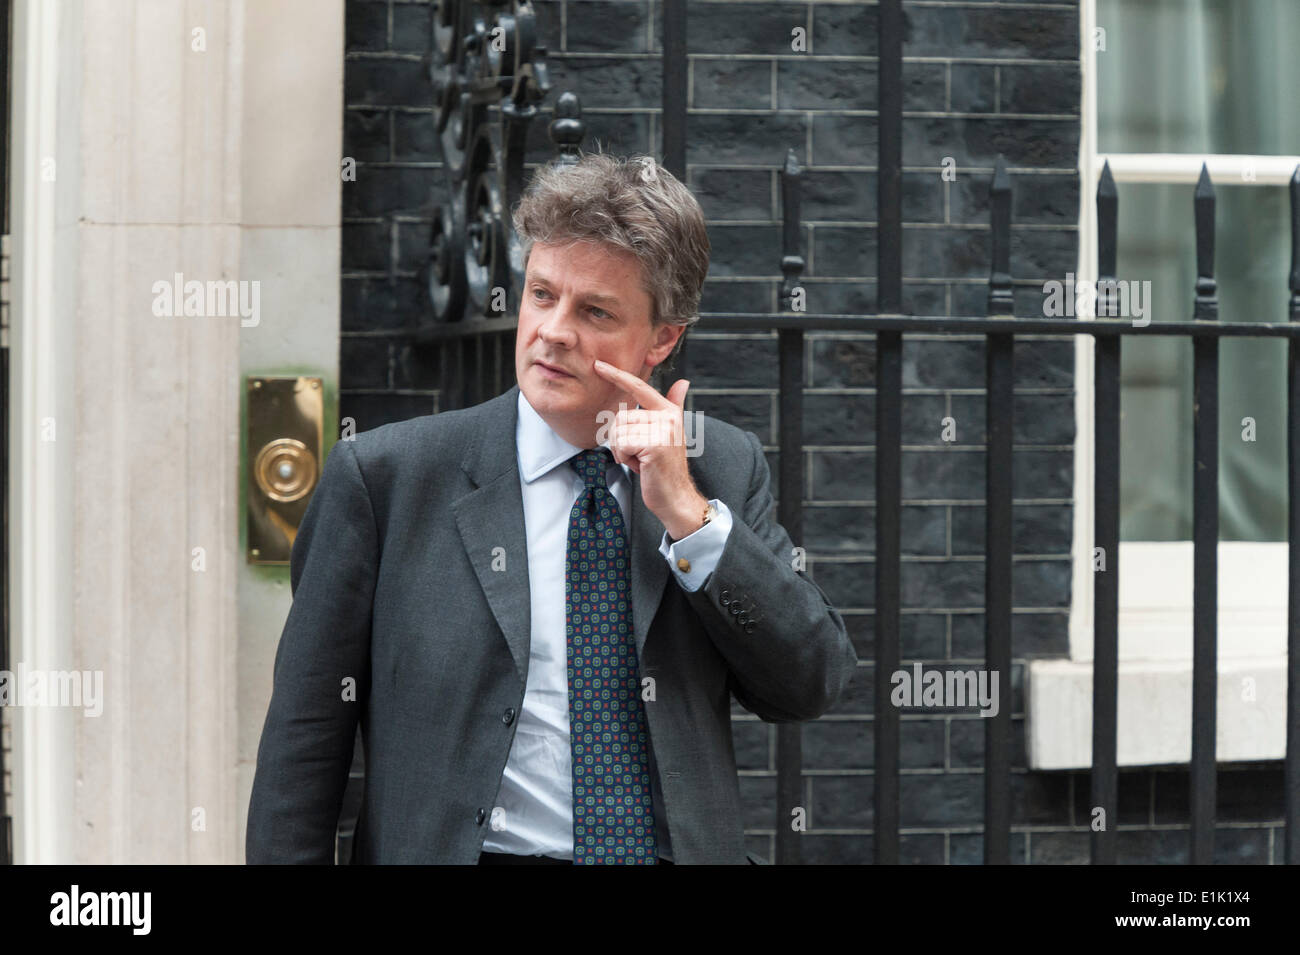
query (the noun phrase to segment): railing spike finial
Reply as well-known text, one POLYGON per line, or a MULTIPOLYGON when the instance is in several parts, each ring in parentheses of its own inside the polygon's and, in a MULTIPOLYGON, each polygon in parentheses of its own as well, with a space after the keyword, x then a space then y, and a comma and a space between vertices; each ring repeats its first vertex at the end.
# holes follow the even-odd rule
POLYGON ((1216 200, 1214 188, 1205 163, 1203 164, 1194 195, 1194 212, 1196 236, 1197 273, 1193 319, 1209 321, 1218 320, 1217 285, 1214 277, 1215 225, 1216 200))
POLYGON ((806 310, 806 303, 793 303, 793 291, 806 264, 802 254, 801 214, 801 190, 802 168, 793 149, 788 149, 780 178, 783 204, 783 255, 781 266, 784 278, 780 292, 780 302, 783 308, 790 309, 796 304, 803 304, 802 310, 806 310))
POLYGON ((1098 229, 1098 281, 1096 301, 1096 317, 1115 317, 1118 312, 1117 286, 1115 282, 1117 267, 1117 217, 1118 193, 1108 160, 1103 167, 1096 194, 1098 229))
POLYGON ((578 95, 571 91, 564 91, 557 100, 554 111, 554 118, 548 128, 549 135, 556 148, 558 161, 564 163, 578 163, 580 146, 585 136, 586 128, 578 95))
POLYGON ((1004 157, 999 153, 990 192, 992 247, 992 266, 989 283, 988 315, 1010 317, 1015 309, 1010 270, 1011 184, 1004 157))

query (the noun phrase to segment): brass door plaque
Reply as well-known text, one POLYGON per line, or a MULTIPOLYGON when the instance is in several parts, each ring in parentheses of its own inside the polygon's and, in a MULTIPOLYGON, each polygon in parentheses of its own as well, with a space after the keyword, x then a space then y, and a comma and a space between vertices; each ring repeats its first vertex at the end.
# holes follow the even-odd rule
POLYGON ((288 564, 298 527, 320 475, 323 438, 323 386, 321 377, 248 377, 247 382, 247 479, 247 558, 251 564, 288 564))

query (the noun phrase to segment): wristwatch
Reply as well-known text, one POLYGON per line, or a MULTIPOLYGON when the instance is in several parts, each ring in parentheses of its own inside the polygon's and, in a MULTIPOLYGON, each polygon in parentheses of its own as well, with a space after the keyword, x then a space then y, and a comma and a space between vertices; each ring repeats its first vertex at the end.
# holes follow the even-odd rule
MULTIPOLYGON (((690 533, 694 533, 718 516, 718 512, 710 500, 706 505, 702 517, 700 526, 690 533)), ((674 543, 679 539, 675 539, 670 535, 668 535, 669 543, 674 543)))

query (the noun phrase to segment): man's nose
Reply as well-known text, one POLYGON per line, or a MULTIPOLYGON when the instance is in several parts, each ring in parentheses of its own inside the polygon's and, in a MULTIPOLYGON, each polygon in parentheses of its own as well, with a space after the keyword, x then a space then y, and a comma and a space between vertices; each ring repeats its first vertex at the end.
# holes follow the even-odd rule
POLYGON ((549 343, 553 342, 559 344, 572 344, 576 336, 574 319, 571 306, 557 306, 547 318, 539 327, 538 333, 543 340, 549 343))

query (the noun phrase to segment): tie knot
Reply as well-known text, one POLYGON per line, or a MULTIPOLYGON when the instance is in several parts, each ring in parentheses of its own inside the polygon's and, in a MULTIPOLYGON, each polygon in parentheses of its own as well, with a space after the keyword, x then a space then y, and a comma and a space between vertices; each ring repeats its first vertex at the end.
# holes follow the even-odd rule
POLYGON ((581 477, 585 485, 589 487, 607 488, 607 469, 613 459, 611 451, 603 446, 592 449, 584 450, 575 455, 570 459, 570 463, 575 472, 581 477))

